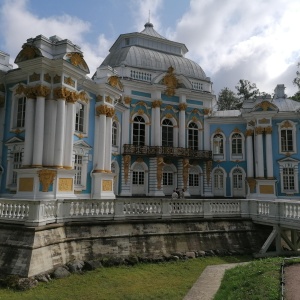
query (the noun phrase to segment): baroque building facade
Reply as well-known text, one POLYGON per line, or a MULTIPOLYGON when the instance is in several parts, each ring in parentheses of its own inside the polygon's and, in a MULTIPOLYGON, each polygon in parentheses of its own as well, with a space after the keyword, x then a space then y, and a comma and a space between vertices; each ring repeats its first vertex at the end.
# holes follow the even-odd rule
POLYGON ((168 40, 156 32, 151 23, 146 23, 143 31, 120 35, 111 48, 108 55, 91 78, 87 76, 89 68, 79 47, 68 40, 55 36, 47 38, 42 35, 26 40, 15 61, 19 68, 13 69, 9 64, 9 55, 1 51, 0 72, 0 192, 1 198, 48 199, 80 198, 85 199, 113 199, 117 197, 147 196, 156 197, 170 196, 176 188, 183 189, 185 196, 195 197, 278 198, 299 196, 298 166, 300 157, 299 127, 298 123, 300 103, 287 99, 282 84, 276 87, 274 96, 245 101, 240 111, 215 111, 216 98, 212 91, 212 82, 199 65, 184 56, 189 51, 184 44, 168 40))

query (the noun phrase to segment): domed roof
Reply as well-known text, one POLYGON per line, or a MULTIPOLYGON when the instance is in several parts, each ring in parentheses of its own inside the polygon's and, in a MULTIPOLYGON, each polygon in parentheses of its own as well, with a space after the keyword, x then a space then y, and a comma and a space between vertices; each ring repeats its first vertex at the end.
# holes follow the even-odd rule
POLYGON ((144 69, 151 71, 155 71, 166 72, 172 65, 175 74, 202 80, 209 80, 203 70, 196 62, 184 57, 184 55, 188 50, 184 44, 168 40, 155 31, 152 23, 148 22, 145 25, 145 29, 139 33, 132 33, 120 35, 110 50, 110 54, 105 58, 100 67, 107 66, 114 68, 123 66, 135 68, 144 69))

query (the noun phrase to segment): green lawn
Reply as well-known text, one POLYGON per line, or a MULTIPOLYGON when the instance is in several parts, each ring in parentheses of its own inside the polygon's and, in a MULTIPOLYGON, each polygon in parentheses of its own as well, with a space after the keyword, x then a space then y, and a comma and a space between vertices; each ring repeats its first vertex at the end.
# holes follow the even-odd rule
POLYGON ((16 300, 18 299, 27 300, 99 300, 103 299, 112 300, 120 299, 125 300, 129 299, 132 300, 146 300, 150 299, 157 300, 161 299, 166 300, 182 300, 186 294, 200 275, 207 265, 211 265, 238 262, 250 260, 252 258, 246 257, 208 257, 182 261, 154 264, 140 264, 130 267, 123 266, 119 267, 102 268, 79 275, 75 274, 67 278, 58 280, 54 280, 49 283, 41 283, 34 289, 25 292, 21 292, 4 289, 0 289, 0 300, 16 300))
POLYGON ((226 271, 222 281, 221 286, 214 299, 215 300, 276 300, 280 299, 281 292, 280 288, 280 269, 283 258, 269 258, 265 259, 256 260, 245 266, 240 266, 226 271))

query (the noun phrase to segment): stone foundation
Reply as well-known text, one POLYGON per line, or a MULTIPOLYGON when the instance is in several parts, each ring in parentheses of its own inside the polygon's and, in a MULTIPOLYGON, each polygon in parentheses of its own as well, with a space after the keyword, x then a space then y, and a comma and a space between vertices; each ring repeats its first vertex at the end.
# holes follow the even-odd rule
POLYGON ((126 257, 130 255, 135 255, 147 257, 166 255, 176 252, 200 251, 223 249, 234 251, 249 252, 254 252, 259 250, 270 233, 269 227, 263 227, 253 224, 251 220, 239 219, 230 220, 214 219, 202 221, 191 220, 170 220, 166 221, 158 220, 116 222, 82 223, 74 223, 58 224, 36 227, 13 226, 5 224, 0 224, 0 272, 6 274, 17 274, 21 276, 28 277, 48 271, 75 259, 88 260, 104 257, 126 257))

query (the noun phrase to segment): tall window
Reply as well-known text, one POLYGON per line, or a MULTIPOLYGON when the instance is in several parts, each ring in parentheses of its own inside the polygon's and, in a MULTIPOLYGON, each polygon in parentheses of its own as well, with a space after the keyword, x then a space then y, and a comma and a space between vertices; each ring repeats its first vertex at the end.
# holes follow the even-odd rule
POLYGON ((26 101, 26 97, 22 97, 17 100, 17 110, 16 123, 16 127, 24 127, 25 125, 25 117, 26 101))
POLYGON ((294 151, 293 146, 293 130, 289 129, 284 129, 282 130, 281 131, 281 151, 284 152, 292 152, 294 151))
POLYGON ((133 126, 133 144, 136 145, 144 146, 145 144, 145 122, 144 118, 140 116, 136 116, 134 119, 133 126))
POLYGON ((193 122, 189 124, 188 129, 188 146, 190 149, 197 150, 198 148, 198 127, 196 123, 193 122))
POLYGON ((169 186, 167 185, 172 186, 173 184, 173 173, 169 172, 164 172, 163 175, 163 185, 165 186, 169 186))
POLYGON ((224 185, 224 174, 222 170, 220 169, 219 169, 214 172, 214 188, 217 189, 223 189, 224 185))
POLYGON ((75 131, 80 132, 84 132, 84 121, 85 109, 85 105, 81 104, 79 104, 80 106, 77 110, 76 114, 75 127, 75 131))
POLYGON ((163 123, 162 124, 162 146, 171 147, 173 146, 173 125, 172 121, 168 119, 164 119, 163 123))
POLYGON ((232 135, 231 145, 232 155, 238 155, 242 154, 242 138, 241 134, 237 133, 236 133, 232 135))
POLYGON ((75 177, 75 185, 82 185, 82 175, 83 161, 83 157, 84 156, 75 154, 74 165, 74 170, 76 170, 75 177))
POLYGON ((144 171, 133 171, 132 176, 133 174, 132 180, 132 184, 139 185, 144 185, 144 171))
POLYGON ((241 170, 239 169, 235 169, 233 173, 233 188, 236 189, 242 189, 243 187, 243 174, 241 170))
POLYGON ((283 168, 282 172, 283 188, 284 191, 294 191, 295 189, 295 179, 294 168, 283 168))
MULTIPOLYGON (((14 152, 13 155, 13 169, 20 169, 22 165, 22 153, 21 151, 19 152, 14 152)), ((10 183, 15 184, 17 183, 17 172, 13 171, 12 178, 12 182, 10 183)))
POLYGON ((112 144, 113 146, 117 146, 117 123, 114 121, 112 124, 112 144))
POLYGON ((189 186, 199 186, 199 174, 195 174, 191 173, 193 174, 189 174, 189 186))
POLYGON ((223 136, 220 134, 215 134, 213 138, 213 154, 217 155, 220 154, 224 154, 224 147, 223 136))

